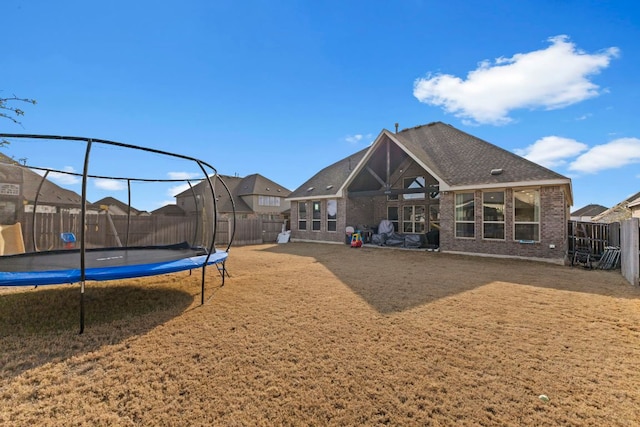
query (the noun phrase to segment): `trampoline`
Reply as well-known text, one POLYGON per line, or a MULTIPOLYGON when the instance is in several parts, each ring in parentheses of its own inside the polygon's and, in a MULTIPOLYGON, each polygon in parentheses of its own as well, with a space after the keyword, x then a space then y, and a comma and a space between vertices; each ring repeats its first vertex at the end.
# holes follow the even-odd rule
MULTIPOLYGON (((84 298, 86 282, 116 280, 202 269, 201 304, 204 304, 205 277, 206 267, 213 265, 221 275, 221 287, 228 273, 225 266, 235 231, 235 204, 229 188, 211 165, 195 158, 159 150, 111 141, 91 138, 44 135, 0 134, 0 138, 55 141, 61 140, 85 143, 82 173, 22 164, 4 165, 19 168, 42 171, 43 175, 33 203, 31 227, 31 251, 0 256, 0 286, 36 286, 80 283, 80 333, 84 332, 84 298), (194 213, 184 220, 192 222, 190 239, 168 244, 129 245, 131 213, 131 182, 186 182, 193 195, 194 213), (73 248, 67 245, 63 249, 43 250, 38 247, 36 220, 38 200, 43 194, 43 185, 51 172, 72 175, 82 180, 82 192, 78 216, 77 232, 79 248, 73 248), (202 174, 201 178, 172 179, 92 174, 89 168, 92 148, 98 145, 116 147, 120 149, 141 151, 193 163, 202 174), (117 246, 105 246, 88 241, 87 182, 91 179, 106 179, 127 181, 129 206, 123 244, 112 218, 108 218, 117 242, 117 246), (233 211, 229 223, 234 225, 228 232, 228 241, 223 248, 216 248, 219 192, 215 189, 217 183, 230 200, 233 211), (197 182, 201 191, 196 191, 192 182, 197 182)), ((152 240, 161 238, 153 235, 144 238, 152 240)), ((63 239, 72 233, 60 233, 63 239)))

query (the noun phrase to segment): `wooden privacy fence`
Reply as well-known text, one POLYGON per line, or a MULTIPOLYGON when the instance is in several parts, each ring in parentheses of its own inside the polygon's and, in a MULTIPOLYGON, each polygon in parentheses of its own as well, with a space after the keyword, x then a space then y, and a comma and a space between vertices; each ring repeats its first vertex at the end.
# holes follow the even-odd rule
POLYGON ((620 242, 620 227, 619 223, 608 224, 588 222, 570 221, 568 225, 568 254, 571 259, 577 250, 587 250, 597 260, 603 255, 607 246, 619 246, 620 242))
MULTIPOLYGON (((141 216, 131 217, 102 214, 87 214, 86 227, 86 241, 88 247, 138 246, 171 244, 186 241, 193 245, 207 245, 211 238, 213 228, 210 220, 191 216, 141 216)), ((61 213, 37 213, 35 217, 31 214, 24 215, 22 227, 26 251, 62 249, 66 246, 61 237, 61 233, 72 233, 79 239, 81 221, 80 214, 61 213)), ((283 220, 237 219, 233 246, 275 242, 282 228, 283 220)), ((216 228, 216 246, 228 244, 233 228, 233 219, 219 219, 216 228)))

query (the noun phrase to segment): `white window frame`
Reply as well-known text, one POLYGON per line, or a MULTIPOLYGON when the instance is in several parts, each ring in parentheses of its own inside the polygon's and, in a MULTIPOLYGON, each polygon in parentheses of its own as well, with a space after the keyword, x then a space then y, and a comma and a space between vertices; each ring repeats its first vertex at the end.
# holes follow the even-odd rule
POLYGON ((328 199, 327 202, 327 232, 337 232, 337 199, 328 199))
POLYGON ((455 237, 462 239, 475 239, 476 234, 475 219, 475 192, 461 192, 459 193, 455 193, 455 209, 454 213, 455 225, 455 237), (471 195, 472 211, 473 215, 471 219, 458 219, 463 215, 458 215, 459 212, 465 213, 464 207, 470 201, 460 200, 459 202, 459 196, 463 196, 465 195, 471 195), (458 233, 458 224, 471 224, 473 227, 473 235, 469 236, 460 236, 458 233))
POLYGON ((493 240, 504 241, 506 237, 506 217, 505 213, 506 205, 506 195, 504 190, 498 190, 494 191, 482 191, 482 227, 483 239, 488 240, 493 240), (486 201, 485 197, 491 194, 502 194, 502 201, 501 206, 498 202, 492 203, 499 215, 501 215, 502 219, 488 220, 486 218, 487 209, 491 205, 486 201), (485 231, 485 225, 490 225, 488 224, 502 225, 502 237, 487 237, 485 231))
POLYGON ((311 202, 312 208, 312 226, 311 231, 318 232, 323 231, 321 230, 322 216, 322 204, 320 200, 316 200, 311 202))
POLYGON ((426 232, 426 205, 403 205, 402 210, 403 215, 402 220, 403 225, 402 230, 403 233, 418 234, 422 234, 426 232), (416 212, 417 208, 421 208, 422 211, 421 216, 421 220, 415 217, 420 214, 416 212), (408 208, 410 208, 411 212, 408 219, 405 213, 408 208), (406 229, 409 228, 410 230, 406 229))
POLYGON ((307 229, 307 209, 306 202, 298 202, 298 230, 302 230, 306 231, 307 229), (304 212, 302 211, 301 207, 304 207, 304 212), (301 216, 301 214, 304 214, 304 217, 301 216), (300 226, 304 224, 304 227, 300 226))
POLYGON ((259 195, 258 198, 258 205, 261 206, 279 207, 280 206, 281 198, 276 196, 259 195))
POLYGON ((513 190, 513 235, 515 241, 527 241, 530 239, 522 239, 518 238, 517 229, 517 225, 532 225, 537 226, 537 236, 532 240, 535 242, 539 242, 541 229, 540 224, 541 209, 540 190, 539 188, 526 188, 528 189, 513 190), (518 220, 517 193, 534 193, 534 221, 528 221, 518 220))

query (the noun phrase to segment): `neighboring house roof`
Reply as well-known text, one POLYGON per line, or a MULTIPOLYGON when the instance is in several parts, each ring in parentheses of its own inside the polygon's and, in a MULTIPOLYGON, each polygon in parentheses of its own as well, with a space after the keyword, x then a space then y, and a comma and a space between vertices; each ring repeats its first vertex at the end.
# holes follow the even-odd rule
MULTIPOLYGON (((271 195, 285 198, 292 192, 280 185, 258 174, 253 174, 246 177, 241 177, 222 175, 220 177, 229 189, 235 204, 235 211, 238 213, 251 213, 254 211, 250 207, 242 198, 242 196, 259 195, 271 195)), ((217 207, 219 212, 233 212, 232 202, 227 192, 222 186, 219 181, 212 179, 217 198, 217 207)), ((197 194, 203 192, 206 184, 205 181, 202 181, 194 186, 193 191, 197 194)), ((191 196, 192 190, 188 189, 178 194, 175 198, 187 197, 191 196)))
POLYGON ((638 192, 598 215, 592 217, 592 221, 597 222, 609 223, 618 222, 632 217, 631 210, 629 207, 629 204, 636 201, 636 199, 640 198, 640 192, 638 192))
POLYGON ((311 197, 341 197, 349 184, 372 157, 375 152, 382 147, 383 143, 390 140, 398 147, 392 150, 403 152, 438 180, 441 191, 461 190, 479 188, 498 188, 506 185, 563 185, 568 187, 569 203, 572 203, 570 179, 517 155, 441 122, 436 122, 393 133, 384 129, 370 147, 338 162, 320 171, 291 194, 289 199, 303 199, 311 197), (352 166, 354 161, 358 164, 351 169, 346 166, 352 166))
MULTIPOLYGON (((115 206, 121 213, 126 215, 129 211, 129 207, 127 203, 122 202, 116 198, 108 196, 99 200, 93 203, 96 205, 105 205, 109 207, 115 206)), ((138 215, 142 213, 142 211, 138 210, 131 206, 131 215, 138 215)))
POLYGON ((184 216, 185 212, 182 208, 175 204, 168 204, 151 212, 152 215, 176 216, 184 216))
POLYGON ((632 208, 638 206, 640 206, 640 197, 637 198, 628 203, 627 207, 632 208))
POLYGON ((0 178, 7 183, 19 183, 23 186, 22 191, 22 195, 26 200, 34 202, 39 189, 38 204, 71 207, 80 207, 82 198, 79 194, 61 187, 52 182, 48 178, 43 180, 42 176, 26 167, 17 163, 5 155, 0 154, 0 178))
MULTIPOLYGON (((237 196, 254 195, 276 195, 284 198, 290 194, 290 190, 289 190, 259 174, 253 174, 242 178, 237 189, 237 196)), ((229 177, 224 177, 226 183, 229 177)))
POLYGON ((607 210, 608 208, 604 206, 597 204, 589 204, 569 214, 573 217, 593 217, 607 210))

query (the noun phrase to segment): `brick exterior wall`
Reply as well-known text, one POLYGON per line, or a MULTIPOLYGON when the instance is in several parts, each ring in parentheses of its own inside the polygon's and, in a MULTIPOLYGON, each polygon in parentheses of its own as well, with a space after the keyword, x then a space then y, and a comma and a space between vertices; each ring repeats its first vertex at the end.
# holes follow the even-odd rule
POLYGON ((513 189, 505 189, 505 240, 487 240, 482 238, 482 191, 477 189, 474 193, 475 207, 475 238, 455 238, 455 193, 449 192, 441 195, 441 223, 440 246, 441 251, 457 252, 544 259, 560 262, 564 262, 566 257, 568 239, 567 234, 567 223, 569 216, 569 212, 564 192, 560 187, 541 187, 540 192, 540 241, 533 243, 523 243, 514 240, 513 207, 513 189))
POLYGON ((346 220, 345 199, 337 198, 337 206, 336 231, 327 231, 327 199, 311 199, 307 201, 291 201, 291 239, 327 242, 334 242, 345 243, 345 230, 347 225, 346 220), (312 204, 313 200, 321 202, 321 229, 318 231, 312 231, 312 204), (298 206, 299 203, 306 203, 307 217, 307 225, 306 230, 298 230, 299 211, 298 206))
POLYGON ((474 190, 475 208, 475 238, 455 238, 455 192, 442 192, 439 199, 409 200, 387 201, 387 196, 365 197, 356 197, 351 199, 337 198, 337 231, 327 231, 326 199, 321 199, 321 231, 311 231, 312 200, 291 203, 291 239, 328 242, 345 243, 345 227, 349 225, 355 228, 364 226, 377 227, 380 221, 387 218, 387 206, 396 204, 401 212, 403 204, 425 204, 427 211, 430 204, 440 204, 440 251, 449 252, 542 259, 560 263, 565 262, 568 245, 567 224, 569 217, 569 209, 564 191, 561 187, 540 187, 540 242, 524 243, 514 240, 514 220, 513 189, 505 189, 505 240, 490 240, 482 238, 483 217, 482 190, 474 190), (298 230, 298 203, 307 203, 307 230, 298 230))

